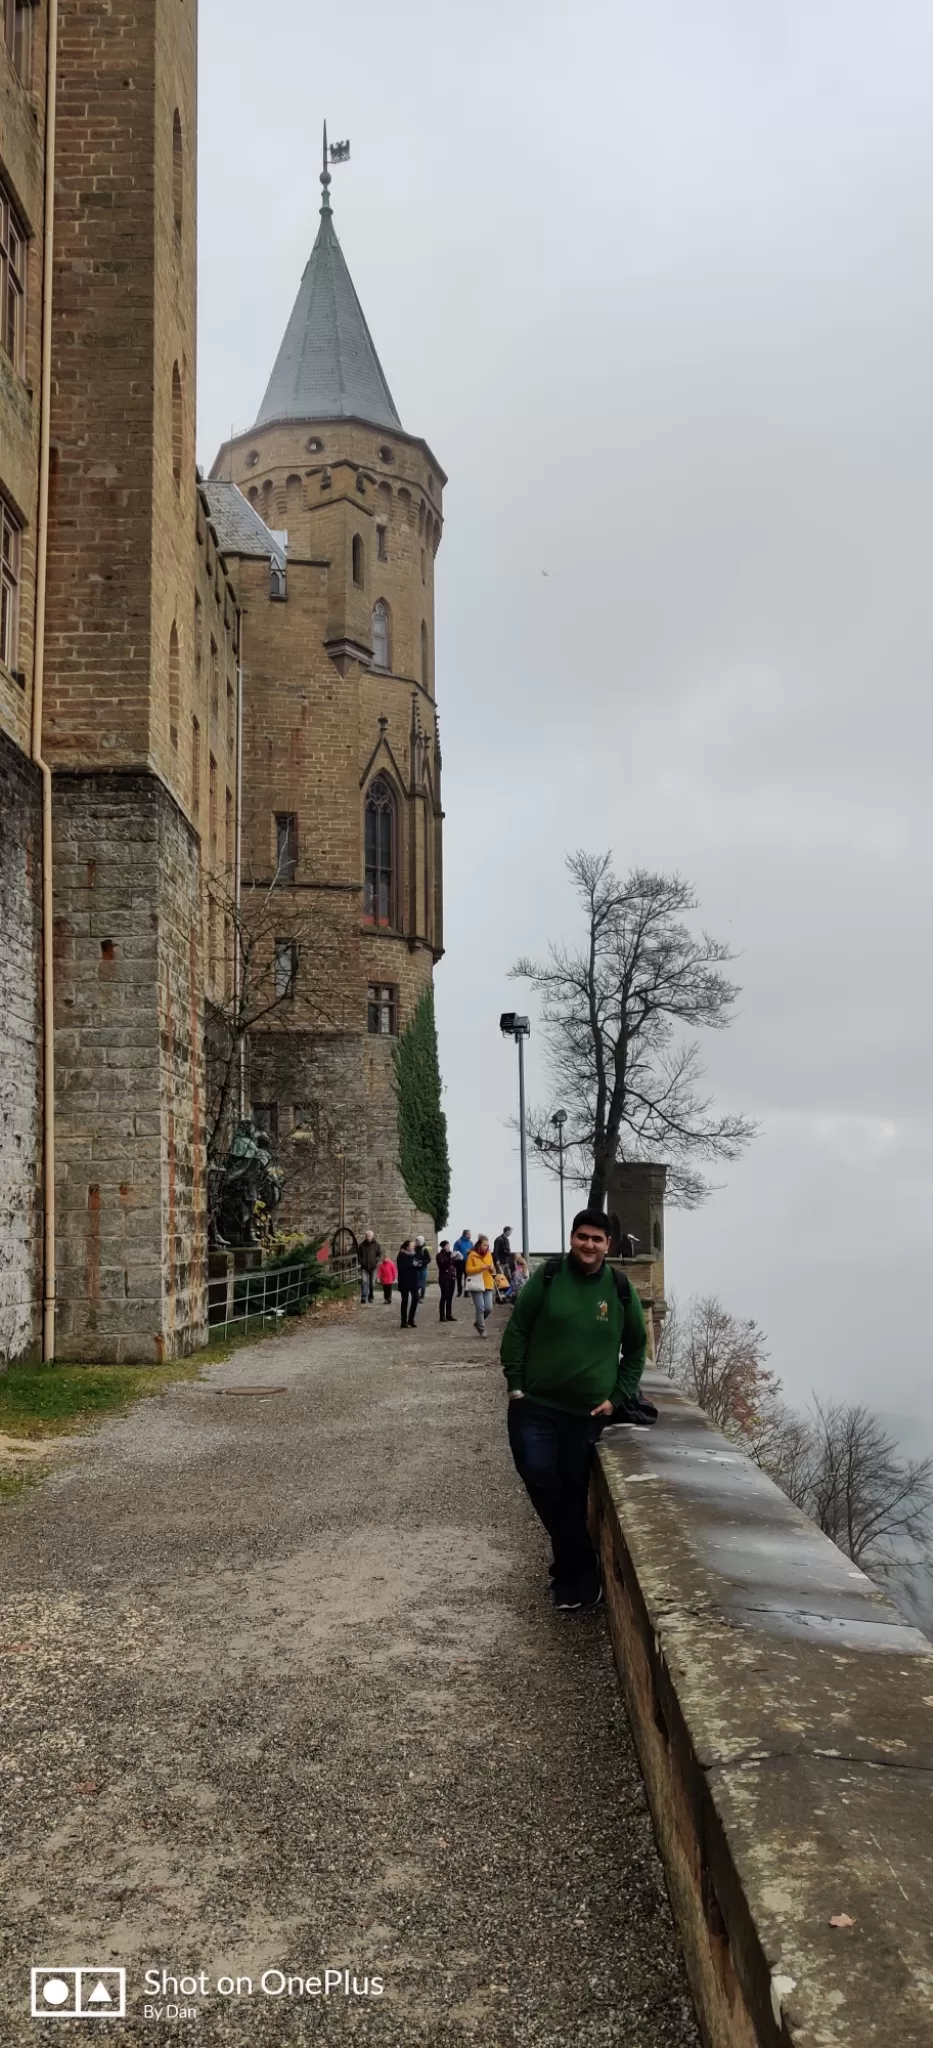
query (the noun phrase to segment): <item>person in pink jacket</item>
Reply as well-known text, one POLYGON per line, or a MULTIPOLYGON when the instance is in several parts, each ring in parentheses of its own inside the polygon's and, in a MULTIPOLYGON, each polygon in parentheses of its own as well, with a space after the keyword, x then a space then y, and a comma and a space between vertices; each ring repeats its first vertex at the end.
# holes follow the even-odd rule
POLYGON ((387 1256, 381 1260, 376 1272, 376 1277, 383 1290, 385 1305, 391 1305, 392 1301, 393 1288, 397 1281, 398 1275, 396 1263, 387 1256))

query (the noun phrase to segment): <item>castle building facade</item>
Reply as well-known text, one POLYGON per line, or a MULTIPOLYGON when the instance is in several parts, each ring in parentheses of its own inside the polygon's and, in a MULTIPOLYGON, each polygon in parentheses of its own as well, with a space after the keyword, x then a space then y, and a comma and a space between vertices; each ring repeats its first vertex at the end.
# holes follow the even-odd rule
POLYGON ((195 463, 197 1, 5 0, 0 48, 0 1362, 32 1353, 87 1360, 155 1360, 193 1351, 206 1338, 212 1029, 236 1000, 238 899, 274 882, 273 978, 285 994, 250 1043, 244 1087, 286 1155, 288 1217, 298 1228, 332 1230, 345 1193, 347 1220, 393 1235, 418 1223, 398 1173, 391 1048, 441 952, 440 765, 434 708, 433 576, 444 477, 425 445, 401 430, 326 210, 321 232, 256 428, 225 448, 209 485, 195 463))
POLYGON ((392 1250, 411 1230, 433 1231, 433 1220, 418 1213, 400 1176, 392 1047, 428 988, 443 946, 441 761, 435 695, 434 563, 441 536, 444 474, 428 445, 402 427, 335 233, 326 162, 320 228, 255 425, 222 447, 206 490, 241 609, 243 700, 243 902, 276 900, 274 941, 287 997, 250 1036, 248 1071, 251 1113, 272 1132, 284 1176, 283 1221, 298 1230, 328 1231, 339 1213, 356 1235, 370 1223, 392 1250))

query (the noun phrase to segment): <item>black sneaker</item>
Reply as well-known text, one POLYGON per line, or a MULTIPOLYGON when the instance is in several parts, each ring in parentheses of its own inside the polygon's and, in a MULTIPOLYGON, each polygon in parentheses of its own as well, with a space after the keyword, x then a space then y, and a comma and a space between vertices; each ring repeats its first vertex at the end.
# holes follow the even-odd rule
POLYGON ((598 1580, 594 1582, 590 1581, 581 1591, 580 1606, 586 1610, 594 1609, 601 1605, 604 1597, 602 1583, 598 1580))
POLYGON ((557 1611, 573 1611, 578 1610, 585 1604, 579 1589, 569 1584, 560 1582, 555 1580, 551 1593, 552 1602, 557 1611))

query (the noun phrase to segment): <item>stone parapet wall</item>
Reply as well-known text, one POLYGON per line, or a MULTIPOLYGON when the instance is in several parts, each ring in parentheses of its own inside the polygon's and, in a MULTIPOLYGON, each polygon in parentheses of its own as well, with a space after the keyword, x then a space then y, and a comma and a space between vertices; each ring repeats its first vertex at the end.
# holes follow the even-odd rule
POLYGON ((41 953, 40 930, 41 884, 41 787, 38 771, 0 730, 0 1365, 32 1352, 39 1338, 41 1283, 41 953))
POLYGON ((648 1380, 661 1417, 652 1431, 606 1431, 599 1447, 592 1497, 610 1629, 704 2041, 717 2048, 930 2048, 933 1955, 933 1647, 743 1453, 661 1378, 648 1380))

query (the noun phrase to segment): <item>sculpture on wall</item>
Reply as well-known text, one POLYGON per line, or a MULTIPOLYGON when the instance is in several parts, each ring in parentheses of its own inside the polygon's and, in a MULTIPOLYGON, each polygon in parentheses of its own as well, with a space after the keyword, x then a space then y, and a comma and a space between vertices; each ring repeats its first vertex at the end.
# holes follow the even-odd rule
POLYGON ((228 1154, 217 1169, 211 1192, 212 1241, 219 1247, 256 1248, 260 1241, 257 1229, 257 1205, 269 1215, 278 1205, 282 1196, 282 1176, 274 1161, 270 1136, 249 1119, 238 1122, 228 1154))

